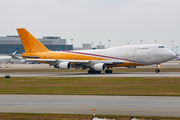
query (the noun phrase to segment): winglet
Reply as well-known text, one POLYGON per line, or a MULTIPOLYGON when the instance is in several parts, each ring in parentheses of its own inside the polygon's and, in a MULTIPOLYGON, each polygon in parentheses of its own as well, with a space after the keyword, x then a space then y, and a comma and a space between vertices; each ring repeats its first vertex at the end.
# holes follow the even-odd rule
POLYGON ((49 50, 40 42, 33 36, 24 28, 17 28, 18 33, 24 48, 25 52, 28 53, 43 52, 48 52, 49 50))

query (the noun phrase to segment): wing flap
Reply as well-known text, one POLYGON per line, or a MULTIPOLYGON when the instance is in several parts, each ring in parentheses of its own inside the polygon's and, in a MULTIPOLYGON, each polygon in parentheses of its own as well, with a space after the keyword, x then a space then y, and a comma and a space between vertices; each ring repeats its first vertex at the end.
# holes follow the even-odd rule
POLYGON ((48 63, 52 65, 54 65, 61 62, 70 62, 74 64, 90 64, 103 63, 109 65, 118 64, 122 64, 123 62, 122 61, 118 61, 106 60, 70 60, 56 59, 25 59, 28 61, 32 61, 41 62, 48 63))

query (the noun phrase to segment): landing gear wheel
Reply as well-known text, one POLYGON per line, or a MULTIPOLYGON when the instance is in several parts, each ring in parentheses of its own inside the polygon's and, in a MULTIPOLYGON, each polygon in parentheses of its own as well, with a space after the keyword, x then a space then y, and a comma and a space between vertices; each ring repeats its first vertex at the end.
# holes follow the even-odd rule
POLYGON ((93 74, 93 70, 89 70, 88 73, 89 74, 93 74))
POLYGON ((155 72, 158 73, 161 71, 158 69, 156 69, 155 72))
POLYGON ((106 68, 105 73, 112 73, 113 71, 114 70, 109 70, 107 69, 106 68))
POLYGON ((154 71, 157 73, 161 72, 160 71, 159 69, 161 64, 157 64, 156 68, 157 67, 158 68, 154 71))
POLYGON ((100 71, 89 70, 88 73, 91 74, 100 74, 102 72, 100 71))

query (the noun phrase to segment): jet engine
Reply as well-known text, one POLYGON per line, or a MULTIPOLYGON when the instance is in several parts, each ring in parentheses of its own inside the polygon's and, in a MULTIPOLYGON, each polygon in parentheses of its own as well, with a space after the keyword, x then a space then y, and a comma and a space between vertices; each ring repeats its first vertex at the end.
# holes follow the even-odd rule
POLYGON ((23 64, 27 62, 25 59, 20 60, 20 63, 23 64))
POLYGON ((66 70, 71 68, 71 66, 70 62, 62 62, 56 65, 53 66, 56 68, 60 68, 58 69, 66 70))
POLYGON ((104 71, 106 67, 107 66, 103 63, 98 63, 94 65, 93 64, 92 69, 95 71, 104 71))

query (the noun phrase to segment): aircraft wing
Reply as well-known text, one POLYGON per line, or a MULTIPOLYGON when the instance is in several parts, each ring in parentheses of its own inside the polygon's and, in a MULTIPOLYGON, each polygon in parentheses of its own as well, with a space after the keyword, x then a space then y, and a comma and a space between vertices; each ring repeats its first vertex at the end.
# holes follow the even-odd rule
POLYGON ((26 59, 27 61, 31 61, 42 62, 52 65, 56 65, 62 62, 69 62, 75 66, 78 65, 78 67, 81 63, 81 65, 85 65, 89 66, 99 63, 103 63, 108 65, 121 64, 124 62, 119 60, 118 61, 108 60, 72 60, 58 59, 26 59))
POLYGON ((62 60, 54 59, 25 59, 29 61, 34 61, 41 62, 50 63, 48 62, 53 63, 54 61, 54 64, 57 64, 57 62, 74 62, 85 63, 89 63, 89 61, 87 60, 64 60, 60 59, 62 60))
POLYGON ((13 58, 11 59, 22 59, 20 58, 15 55, 9 55, 13 58))

